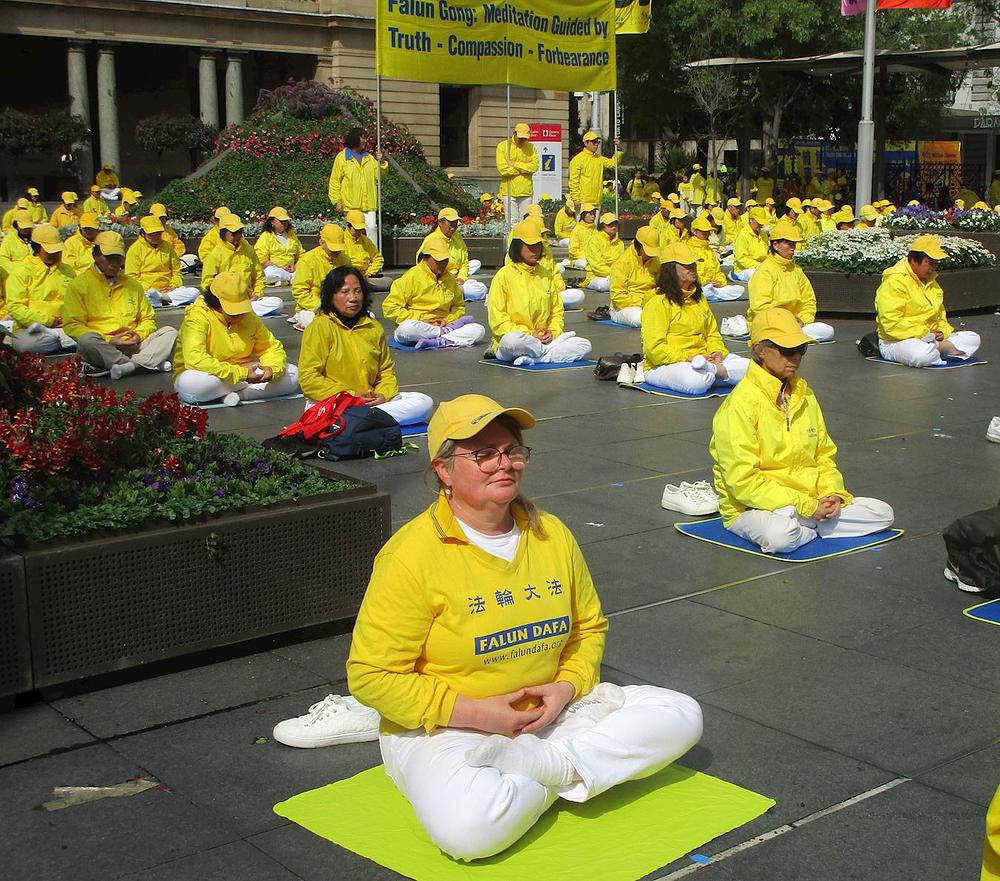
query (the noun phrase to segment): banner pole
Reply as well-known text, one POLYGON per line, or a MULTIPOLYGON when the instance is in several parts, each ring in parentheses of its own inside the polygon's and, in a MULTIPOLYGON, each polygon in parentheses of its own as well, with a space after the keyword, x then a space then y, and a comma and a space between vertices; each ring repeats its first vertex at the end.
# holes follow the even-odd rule
MULTIPOLYGON (((614 169, 615 216, 618 217, 619 209, 619 195, 618 164, 618 157, 619 151, 616 143, 613 143, 614 169)), ((614 109, 614 124, 613 128, 614 134, 614 142, 618 141, 620 135, 619 120, 619 106, 617 96, 617 89, 612 93, 615 106, 614 109)))
MULTIPOLYGON (((512 129, 511 118, 511 98, 510 83, 506 82, 506 127, 507 147, 506 145, 508 164, 512 160, 511 153, 512 129)), ((506 226, 509 231, 515 223, 512 216, 512 198, 510 181, 507 185, 508 192, 505 198, 505 214, 506 226)))
MULTIPOLYGON (((381 178, 382 174, 381 165, 381 160, 377 160, 376 164, 377 168, 377 246, 380 253, 382 252, 382 223, 381 178)), ((377 152, 381 154, 382 150, 381 139, 381 76, 376 72, 376 116, 377 138, 377 152)))

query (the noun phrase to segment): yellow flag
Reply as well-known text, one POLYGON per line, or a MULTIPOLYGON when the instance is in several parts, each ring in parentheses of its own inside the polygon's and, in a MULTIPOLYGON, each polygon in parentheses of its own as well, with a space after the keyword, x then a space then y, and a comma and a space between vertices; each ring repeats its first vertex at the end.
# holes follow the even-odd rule
POLYGON ((649 32, 651 16, 651 0, 615 0, 616 31, 617 35, 630 34, 642 34, 649 32))

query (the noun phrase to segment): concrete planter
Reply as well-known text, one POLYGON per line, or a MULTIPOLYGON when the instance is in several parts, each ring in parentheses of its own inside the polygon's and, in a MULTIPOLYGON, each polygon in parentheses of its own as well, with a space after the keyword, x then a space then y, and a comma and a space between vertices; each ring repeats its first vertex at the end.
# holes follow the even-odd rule
MULTIPOLYGON (((469 237, 464 239, 469 251, 470 259, 479 259, 485 268, 497 268, 502 266, 507 249, 505 239, 497 237, 469 237)), ((384 255, 388 266, 392 267, 407 268, 415 264, 417 251, 423 239, 418 237, 391 237, 384 240, 384 255)))
POLYGON ((24 578, 23 558, 14 554, 6 554, 0 558, 0 701, 31 689, 32 681, 28 610, 24 578))

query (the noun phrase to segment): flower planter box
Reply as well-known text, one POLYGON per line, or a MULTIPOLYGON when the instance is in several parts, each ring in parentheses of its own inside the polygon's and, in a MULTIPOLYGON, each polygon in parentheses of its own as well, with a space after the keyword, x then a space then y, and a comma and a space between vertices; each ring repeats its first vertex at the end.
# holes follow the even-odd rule
MULTIPOLYGON (((390 534, 390 498, 367 483, 358 488, 173 524, 152 524, 146 528, 45 544, 20 553, 30 626, 31 686, 36 690, 89 677, 318 625, 350 621, 358 611, 375 555, 390 534)), ((21 676, 16 686, 23 690, 26 681, 21 676)), ((0 563, 0 582, 7 577, 0 563)))
POLYGON ((32 679, 27 600, 25 588, 23 559, 15 554, 0 555, 0 700, 32 689, 32 679))
MULTIPOLYGON (((506 243, 503 238, 491 237, 467 237, 465 241, 469 251, 470 259, 479 259, 485 268, 497 268, 502 266, 506 252, 506 243)), ((406 268, 415 265, 417 250, 424 238, 416 237, 386 237, 383 242, 384 248, 383 252, 388 266, 406 268)))
POLYGON ((910 230, 890 228, 890 233, 895 237, 907 235, 914 235, 931 234, 973 240, 987 248, 995 255, 1000 256, 1000 232, 966 230, 953 227, 943 230, 936 229, 918 230, 910 230))

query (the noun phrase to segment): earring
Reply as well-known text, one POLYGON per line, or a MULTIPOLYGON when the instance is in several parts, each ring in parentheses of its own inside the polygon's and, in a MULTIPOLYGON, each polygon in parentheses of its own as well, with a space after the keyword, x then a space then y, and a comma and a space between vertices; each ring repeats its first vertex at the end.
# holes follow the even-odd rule
POLYGON ((452 488, 449 485, 444 488, 444 494, 447 499, 451 499, 453 494, 452 488))

